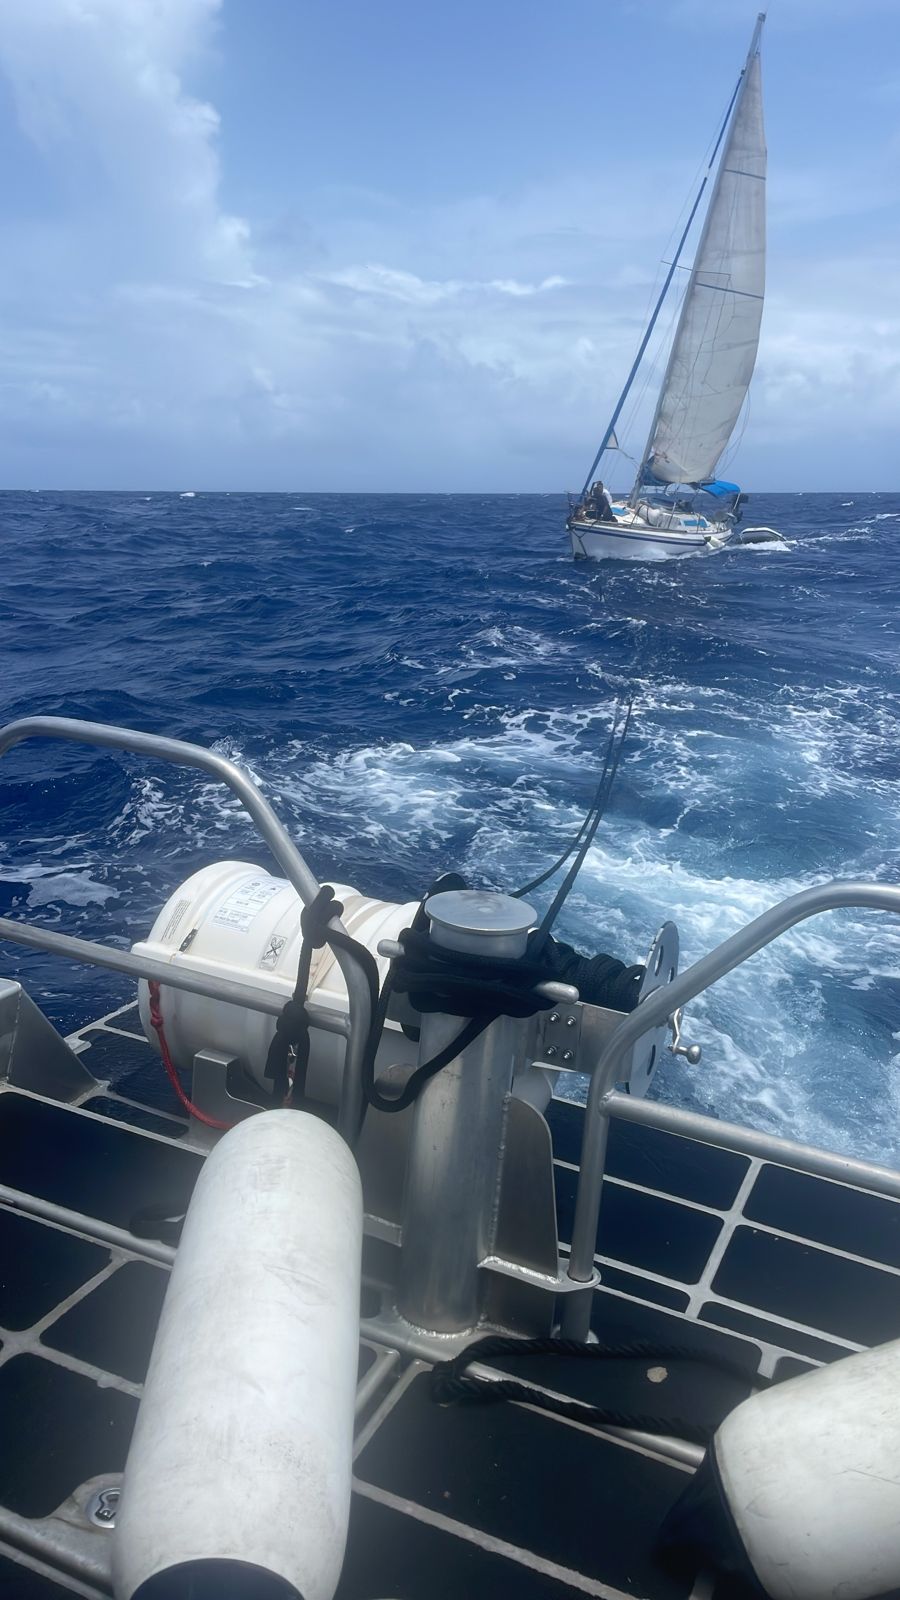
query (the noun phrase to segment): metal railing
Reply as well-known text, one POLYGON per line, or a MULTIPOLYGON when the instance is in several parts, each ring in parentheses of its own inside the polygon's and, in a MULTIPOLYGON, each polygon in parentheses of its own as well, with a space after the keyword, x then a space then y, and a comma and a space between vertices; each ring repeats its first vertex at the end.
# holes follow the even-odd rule
MULTIPOLYGON (((575 1289, 564 1297, 563 1329, 568 1337, 588 1337, 595 1253, 610 1118, 616 1117, 832 1179, 900 1198, 900 1172, 706 1117, 618 1093, 614 1086, 624 1078, 627 1053, 642 1036, 668 1019, 692 999, 792 927, 818 914, 844 908, 873 909, 900 915, 900 888, 846 879, 808 889, 771 908, 643 1002, 618 1028, 593 1069, 584 1120, 576 1205, 567 1275, 575 1289)), ((151 734, 72 719, 36 716, 0 728, 0 755, 27 738, 45 737, 115 748, 198 769, 225 783, 241 802, 305 905, 314 898, 320 888, 308 865, 251 779, 230 761, 195 745, 151 734)), ((141 978, 156 978, 162 983, 274 1016, 283 1008, 281 997, 210 974, 186 969, 1 917, 0 937, 141 978)), ((339 1127, 352 1139, 358 1127, 362 1106, 362 1059, 371 1024, 369 989, 363 968, 350 951, 335 951, 348 991, 348 1018, 319 1007, 310 1009, 315 1025, 346 1035, 347 1047, 339 1127)), ((329 926, 343 929, 336 917, 329 926)))
MULTIPOLYGON (((277 816, 248 775, 227 759, 196 745, 153 734, 74 719, 39 716, 15 721, 0 729, 0 757, 13 746, 31 738, 51 738, 116 749, 203 771, 226 785, 237 797, 305 906, 320 891, 318 882, 277 816)), ((166 984, 277 1015, 284 1005, 281 998, 207 975, 192 974, 146 957, 137 958, 90 941, 76 939, 9 919, 0 919, 0 936, 53 953, 146 978, 157 978, 166 984)), ((325 1012, 313 1019, 335 1032, 346 1032, 347 1042, 339 1127, 351 1137, 359 1126, 363 1100, 362 1063, 371 1023, 371 1007, 368 983, 362 965, 350 951, 338 949, 334 952, 347 986, 349 1029, 325 1012)), ((330 927, 345 932, 339 918, 332 918, 330 927)))
POLYGON ((845 908, 876 909, 900 915, 900 889, 854 880, 837 880, 800 892, 762 914, 641 1004, 617 1029, 592 1073, 583 1127, 579 1179, 567 1277, 586 1288, 565 1297, 562 1328, 567 1337, 586 1338, 589 1330, 595 1255, 610 1117, 614 1116, 659 1128, 747 1154, 767 1157, 803 1171, 900 1196, 900 1175, 886 1167, 855 1160, 711 1118, 633 1099, 615 1091, 615 1084, 623 1079, 626 1054, 639 1038, 793 926, 821 913, 845 908))

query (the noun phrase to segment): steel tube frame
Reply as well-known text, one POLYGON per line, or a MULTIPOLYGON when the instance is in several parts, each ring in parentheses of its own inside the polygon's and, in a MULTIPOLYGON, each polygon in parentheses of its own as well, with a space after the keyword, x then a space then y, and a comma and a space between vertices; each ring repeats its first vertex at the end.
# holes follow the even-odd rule
MULTIPOLYGON (((230 761, 197 745, 154 734, 75 719, 41 716, 17 720, 0 729, 0 757, 13 746, 31 738, 51 738, 126 751, 203 771, 228 786, 254 821, 259 832, 305 906, 319 891, 319 883, 273 810, 248 775, 230 761)), ((339 1126, 345 1137, 352 1138, 358 1127, 363 1103, 362 1062, 371 1023, 371 1005, 367 979, 360 963, 351 953, 339 948, 334 952, 347 986, 350 1028, 348 1033, 339 1126)), ((97 956, 86 952, 105 949, 80 941, 86 947, 81 957, 96 962, 97 956)), ((339 918, 334 917, 328 926, 346 932, 339 918)), ((173 969, 166 966, 165 982, 174 985, 173 969)))
MULTIPOLYGON (((579 1179, 568 1272, 569 1279, 585 1285, 584 1292, 566 1296, 562 1324, 566 1337, 587 1338, 590 1324, 591 1288, 610 1115, 622 1114, 621 1097, 614 1094, 614 1086, 622 1077, 626 1054, 639 1038, 790 928, 816 915, 844 908, 884 910, 900 916, 900 889, 857 880, 836 880, 799 893, 774 906, 643 1002, 619 1027, 600 1058, 591 1080, 583 1128, 579 1179)), ((715 1129, 723 1127, 713 1119, 697 1119, 693 1124, 695 1138, 701 1130, 703 1139, 715 1143, 715 1129)), ((781 1145, 780 1159, 789 1159, 783 1145, 793 1152, 793 1166, 805 1147, 772 1140, 773 1155, 781 1145)), ((754 1135, 747 1130, 743 1147, 765 1135, 754 1135)), ((650 1120, 650 1116, 628 1114, 633 1121, 650 1120)), ((668 1108, 654 1107, 656 1113, 668 1108)))
MULTIPOLYGON (((69 959, 103 967, 137 979, 155 980, 164 985, 277 1017, 283 1009, 286 997, 226 978, 192 969, 175 967, 162 960, 146 955, 135 956, 132 952, 118 951, 98 943, 0 917, 0 940, 7 940, 69 959)), ((308 1004, 307 1009, 314 1027, 348 1037, 350 1029, 349 1020, 343 1013, 308 1004)))
POLYGON ((0 1207, 8 1208, 84 1235, 96 1241, 128 1252, 140 1258, 151 1260, 170 1267, 174 1262, 176 1250, 162 1241, 139 1237, 122 1228, 4 1184, 0 1184, 0 1207))
POLYGON ((836 1182, 841 1182, 882 1195, 900 1199, 900 1171, 724 1121, 657 1102, 643 1100, 612 1090, 604 1099, 604 1111, 607 1116, 642 1126, 647 1126, 760 1160, 766 1160, 836 1182))

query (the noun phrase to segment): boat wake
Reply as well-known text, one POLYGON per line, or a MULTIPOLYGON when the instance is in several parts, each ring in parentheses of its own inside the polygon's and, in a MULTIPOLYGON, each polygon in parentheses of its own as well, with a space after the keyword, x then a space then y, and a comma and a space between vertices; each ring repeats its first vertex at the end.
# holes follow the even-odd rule
MULTIPOLYGON (((756 559, 603 566, 559 560, 557 503, 543 499, 305 499, 315 514, 290 516, 293 497, 204 497, 205 519, 171 495, 146 504, 126 497, 7 496, 23 566, 8 588, 7 683, 18 685, 6 715, 42 709, 161 729, 217 747, 253 772, 323 880, 345 881, 386 900, 411 901, 448 868, 478 883, 514 889, 541 871, 574 835, 596 786, 615 693, 637 689, 636 714, 610 806, 558 932, 581 947, 639 960, 667 916, 680 923, 685 965, 789 892, 834 877, 900 878, 900 794, 894 496, 760 498, 760 522, 784 528, 792 547, 750 546, 756 559), (340 527, 364 525, 381 558, 364 585, 347 587, 340 527), (171 553, 165 567, 141 565, 149 525, 171 553), (83 558, 60 589, 60 562, 77 545, 83 558), (75 706, 70 691, 73 651, 84 675, 75 706), (40 618, 59 617, 50 648, 40 618), (297 571, 302 571, 306 607, 296 605, 297 571)), ((675 1102, 866 1156, 898 1156, 900 1001, 898 931, 887 917, 845 912, 796 930, 713 989, 687 1019, 705 1049, 700 1069, 669 1062, 658 1091, 675 1102)), ((121 947, 144 935, 175 883, 212 859, 266 860, 229 795, 203 778, 102 753, 24 746, 0 771, 3 911, 121 947)), ((47 1000, 58 1024, 69 1029, 131 997, 120 980, 9 949, 3 967, 47 1000)))

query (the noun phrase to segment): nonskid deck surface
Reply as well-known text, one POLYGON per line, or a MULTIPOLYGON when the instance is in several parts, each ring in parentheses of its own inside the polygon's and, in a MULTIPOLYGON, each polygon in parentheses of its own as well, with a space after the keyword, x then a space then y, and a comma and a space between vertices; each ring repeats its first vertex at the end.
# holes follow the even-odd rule
MULTIPOLYGON (((560 1393, 666 1419, 686 1418, 713 1426, 745 1395, 756 1371, 782 1376, 900 1333, 900 1203, 652 1130, 614 1123, 601 1213, 603 1286, 595 1295, 594 1324, 604 1341, 643 1340, 723 1355, 747 1369, 747 1382, 703 1365, 667 1360, 663 1382, 652 1382, 644 1363, 583 1364, 545 1356, 515 1363, 516 1374, 560 1393)), ((687 1467, 523 1404, 439 1408, 430 1397, 428 1369, 364 1340, 360 1357, 361 1399, 351 1535, 338 1600, 519 1596, 541 1600, 574 1593, 675 1598, 709 1592, 665 1572, 654 1557, 654 1539, 665 1514, 689 1480, 687 1467)), ((48 1222, 0 1208, 0 1414, 17 1448, 0 1455, 0 1513, 47 1518, 87 1479, 122 1472, 167 1278, 167 1268, 48 1222)), ((124 1229, 146 1205, 187 1203, 203 1157, 182 1143, 186 1126, 131 1007, 81 1033, 87 1066, 110 1085, 73 1109, 12 1089, 0 1093, 0 1178, 7 1185, 124 1229)), ((551 1107, 560 1234, 565 1242, 571 1228, 582 1109, 556 1100, 551 1107)), ((43 1600, 57 1594, 104 1593, 34 1562, 27 1568, 0 1542, 0 1600, 43 1600)), ((364 1289, 364 1314, 376 1309, 377 1292, 364 1289)), ((717 1600, 737 1594, 720 1583, 717 1600)))

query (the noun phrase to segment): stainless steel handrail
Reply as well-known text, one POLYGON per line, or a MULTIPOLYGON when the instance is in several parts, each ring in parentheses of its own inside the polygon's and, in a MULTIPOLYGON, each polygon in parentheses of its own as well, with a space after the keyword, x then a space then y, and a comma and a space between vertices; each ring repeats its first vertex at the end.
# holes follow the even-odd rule
MULTIPOLYGON (((230 761, 197 745, 153 734, 75 719, 40 716, 15 721, 0 729, 0 757, 14 745, 32 738, 52 738, 122 750, 201 770, 227 785, 251 816, 259 832, 304 904, 308 904, 318 892, 319 884, 281 822, 248 775, 230 761)), ((371 1008, 368 984, 361 964, 351 953, 340 948, 334 952, 347 986, 350 1027, 347 1043, 339 1126, 345 1137, 353 1138, 358 1127, 363 1103, 362 1062, 371 1023, 371 1008)), ((106 947, 79 940, 85 960, 98 960, 90 950, 108 955, 106 947)), ((345 932, 339 918, 332 918, 329 926, 345 932)))
MULTIPOLYGON (((579 1176, 568 1273, 569 1278, 586 1286, 584 1292, 571 1293, 565 1298, 563 1329, 567 1337, 586 1338, 589 1330, 593 1271, 610 1116, 621 1111, 614 1084, 622 1079, 625 1055, 640 1037, 793 926, 821 913, 844 908, 877 909, 900 915, 900 889, 856 880, 837 880, 805 890, 772 907, 666 985, 654 992, 620 1025, 601 1056, 592 1075, 584 1119, 579 1176)), ((772 1159, 778 1159, 778 1147, 784 1142, 771 1139, 772 1159)))
MULTIPOLYGON (((98 943, 6 918, 0 918, 0 939, 39 949, 64 958, 109 969, 139 980, 155 980, 164 985, 274 1017, 282 1013, 286 996, 272 990, 259 988, 195 968, 177 967, 163 960, 148 955, 116 950, 98 943)), ((307 1010, 314 1027, 348 1038, 350 1031, 349 1020, 343 1011, 307 1004, 307 1010)))
POLYGON ((772 1161, 799 1171, 900 1200, 900 1170, 828 1150, 662 1103, 637 1098, 614 1090, 604 1097, 604 1107, 610 1117, 659 1130, 753 1158, 772 1161))

